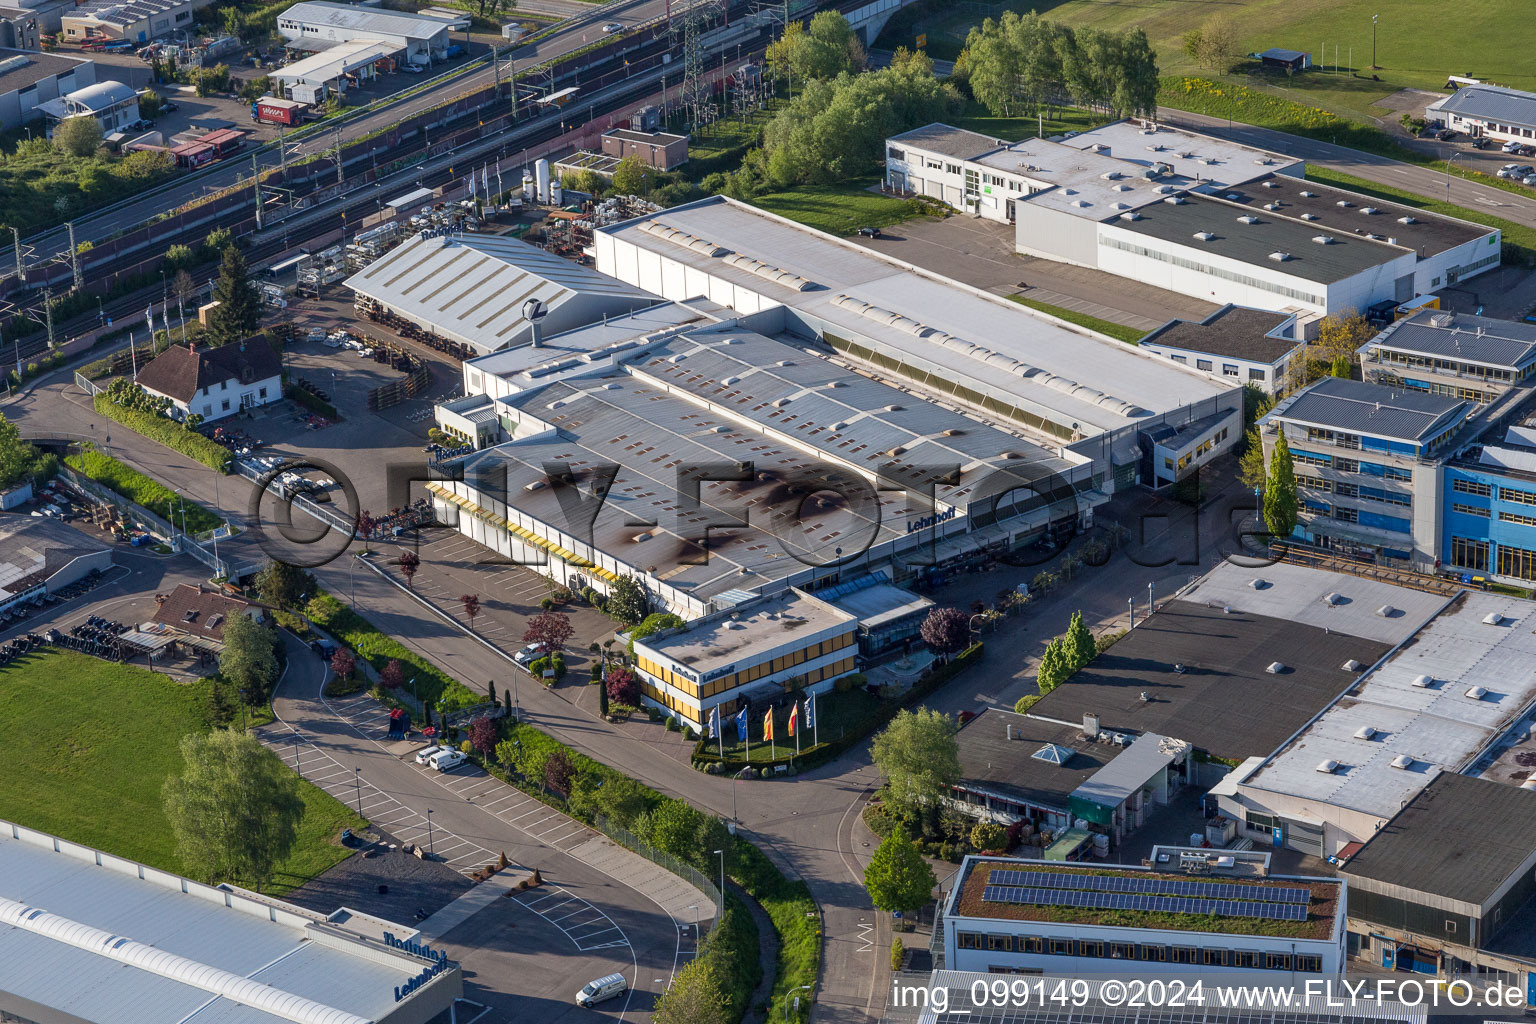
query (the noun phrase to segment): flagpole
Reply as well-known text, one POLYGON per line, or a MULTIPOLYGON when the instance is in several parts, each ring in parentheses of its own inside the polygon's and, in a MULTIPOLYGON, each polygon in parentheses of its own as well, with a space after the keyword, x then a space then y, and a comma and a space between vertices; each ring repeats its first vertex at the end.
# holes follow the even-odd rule
POLYGON ((719 705, 717 705, 713 711, 720 754, 722 761, 724 760, 723 745, 723 722, 721 722, 719 715, 719 705))
POLYGON ((798 721, 794 730, 795 748, 795 753, 798 758, 800 751, 800 730, 798 721))

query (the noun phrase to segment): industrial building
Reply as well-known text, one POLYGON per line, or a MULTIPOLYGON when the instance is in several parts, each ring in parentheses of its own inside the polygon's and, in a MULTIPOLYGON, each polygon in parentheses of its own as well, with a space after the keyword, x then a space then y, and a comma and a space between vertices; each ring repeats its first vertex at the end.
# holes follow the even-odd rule
POLYGON ((445 230, 419 233, 344 282, 361 299, 370 301, 383 311, 399 315, 438 336, 458 342, 482 354, 531 343, 535 327, 523 316, 526 302, 537 299, 545 316, 537 328, 542 336, 551 336, 656 303, 655 296, 511 237, 456 234, 445 230))
POLYGON ((672 170, 688 161, 688 136, 655 131, 647 132, 625 127, 604 132, 601 138, 602 153, 620 160, 632 154, 648 166, 663 171, 672 170))
POLYGON ((761 314, 774 330, 819 339, 850 365, 922 396, 922 401, 952 404, 1025 435, 1093 460, 1094 489, 1108 493, 1131 485, 1165 486, 1233 447, 1240 431, 1241 389, 1003 299, 724 197, 714 197, 595 231, 594 241, 598 270, 677 302, 699 295, 744 315, 761 314))
POLYGON ((91 60, 63 55, 12 49, 0 49, 0 130, 19 131, 26 124, 43 117, 42 105, 71 93, 96 84, 95 64, 91 60))
POLYGON ((71 92, 59 98, 38 104, 37 109, 42 112, 47 120, 47 129, 49 136, 63 120, 78 117, 88 117, 96 120, 104 136, 137 123, 140 119, 137 93, 131 87, 115 81, 103 81, 71 92))
POLYGON ((88 0, 61 17, 62 38, 69 42, 124 40, 138 44, 190 31, 197 11, 211 4, 212 0, 88 0))
POLYGON ((338 44, 365 42, 388 45, 390 55, 415 65, 427 65, 446 58, 452 29, 462 24, 458 19, 358 5, 334 3, 323 0, 303 0, 278 15, 277 28, 292 49, 321 52, 338 44))
POLYGON ((0 517, 0 624, 9 619, 13 610, 25 605, 40 604, 51 594, 78 581, 93 571, 105 571, 113 565, 110 548, 93 540, 90 536, 51 518, 13 514, 0 517))
POLYGON ((1288 371, 1306 342, 1296 313, 1279 313, 1227 304, 1200 321, 1174 320, 1140 338, 1137 347, 1213 376, 1254 385, 1272 395, 1279 394, 1285 385, 1288 371))
POLYGON ((40 37, 38 13, 30 8, 10 6, 0 6, 0 48, 17 50, 36 51, 40 50, 40 37))
POLYGON ((269 74, 270 81, 292 100, 311 105, 322 103, 332 94, 345 94, 351 76, 363 81, 373 78, 381 71, 393 70, 393 56, 400 51, 394 43, 360 39, 334 44, 309 56, 273 70, 269 74))
POLYGON ((1018 252, 1096 269, 1211 302, 1324 315, 1435 292, 1496 266, 1500 260, 1499 231, 1305 181, 1303 161, 1210 137, 1142 122, 1120 121, 1058 140, 1030 139, 1011 145, 937 124, 888 139, 886 180, 892 188, 932 195, 967 213, 1015 225, 1018 252))
POLYGON ((0 1017, 40 1022, 110 1021, 134 1024, 203 1019, 240 1024, 422 1024, 448 1012, 463 989, 461 969, 442 952, 417 943, 418 931, 342 907, 327 915, 225 886, 212 886, 9 822, 0 824, 0 1017))
POLYGON ((1443 121, 1448 128, 1475 136, 1483 136, 1502 142, 1515 141, 1530 145, 1536 138, 1536 93, 1511 88, 1479 83, 1462 87, 1427 106, 1425 112, 1426 119, 1443 121))
POLYGON ((1082 868, 1036 860, 968 855, 942 907, 945 968, 982 973, 1043 973, 1054 977, 1115 976, 1212 976, 1242 972, 1272 972, 1275 984, 1294 982, 1297 976, 1338 977, 1344 969, 1346 881, 1331 877, 1229 874, 1199 877, 1129 866, 1082 868), (1221 930, 1207 929, 1213 917, 1221 921, 1221 930))

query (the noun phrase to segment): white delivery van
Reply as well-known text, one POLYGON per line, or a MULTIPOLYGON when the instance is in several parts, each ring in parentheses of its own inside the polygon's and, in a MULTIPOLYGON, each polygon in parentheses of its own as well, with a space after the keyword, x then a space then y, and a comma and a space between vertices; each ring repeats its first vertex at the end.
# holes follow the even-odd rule
POLYGON ((429 760, 428 765, 431 768, 441 772, 452 770, 467 760, 466 755, 459 751, 445 747, 433 754, 429 760))
POLYGON ((434 754, 445 748, 438 745, 431 745, 417 752, 414 756, 415 763, 422 765, 427 765, 434 754))
POLYGON ((575 1001, 579 1006, 588 1007, 621 994, 627 990, 627 982, 622 974, 616 973, 589 982, 578 991, 575 1001))

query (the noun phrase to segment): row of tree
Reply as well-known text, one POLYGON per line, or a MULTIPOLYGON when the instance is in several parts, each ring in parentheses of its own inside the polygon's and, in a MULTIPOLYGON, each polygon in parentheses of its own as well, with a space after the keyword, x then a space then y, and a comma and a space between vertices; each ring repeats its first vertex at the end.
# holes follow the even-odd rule
POLYGON ((1142 28, 1113 32, 1090 28, 1077 29, 1040 17, 1035 11, 1021 16, 1011 10, 972 29, 956 66, 956 75, 968 81, 973 97, 996 116, 1030 115, 1069 103, 1117 116, 1155 116, 1159 71, 1154 52, 1142 28))

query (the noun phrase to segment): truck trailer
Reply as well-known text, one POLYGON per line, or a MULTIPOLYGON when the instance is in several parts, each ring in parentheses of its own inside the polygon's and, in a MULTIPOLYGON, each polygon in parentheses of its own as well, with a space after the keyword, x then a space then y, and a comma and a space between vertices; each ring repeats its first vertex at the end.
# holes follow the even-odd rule
POLYGON ((254 102, 251 108, 251 120, 263 123, 278 124, 294 127, 302 124, 310 105, 301 102, 269 96, 265 96, 254 102))

